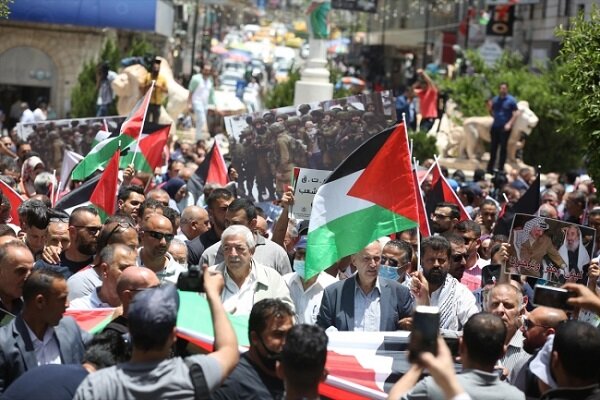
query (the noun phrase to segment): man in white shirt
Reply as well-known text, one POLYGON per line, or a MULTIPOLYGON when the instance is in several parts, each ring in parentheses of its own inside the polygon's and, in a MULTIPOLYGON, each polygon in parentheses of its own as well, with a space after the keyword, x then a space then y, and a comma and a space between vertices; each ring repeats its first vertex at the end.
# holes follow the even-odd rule
POLYGON ((211 267, 210 269, 223 273, 225 285, 221 296, 225 310, 234 315, 249 315, 254 304, 263 299, 270 298, 279 298, 293 309, 293 305, 288 288, 284 280, 274 269, 266 267, 256 262, 253 258, 255 246, 254 235, 247 227, 240 225, 232 225, 225 230, 221 237, 221 245, 225 260, 221 263, 211 267))
POLYGON ((306 254, 306 247, 307 241, 306 236, 302 236, 295 247, 295 258, 293 264, 295 272, 287 274, 283 277, 289 288, 291 297, 295 305, 298 323, 315 324, 319 310, 323 294, 324 289, 338 280, 324 271, 306 280, 304 262, 306 254))
POLYGON ((431 305, 440 307, 440 328, 457 331, 462 330, 464 325, 471 316, 478 312, 475 297, 468 289, 449 274, 451 249, 450 243, 444 238, 439 235, 425 238, 421 244, 421 257, 422 271, 415 273, 410 283, 412 293, 418 305, 431 305))
POLYGON ((102 280, 102 285, 98 287, 91 293, 85 296, 73 300, 70 304, 70 309, 84 309, 105 308, 118 307, 121 303, 116 289, 117 281, 124 269, 136 265, 136 252, 127 246, 122 244, 113 244, 105 247, 100 254, 100 276, 102 280))
POLYGON ((7 325, 0 329, 0 392, 4 391, 7 386, 26 371, 40 365, 51 364, 80 364, 83 356, 85 344, 90 337, 87 333, 81 330, 73 319, 68 317, 62 318, 68 304, 67 295, 68 291, 65 279, 60 273, 48 268, 42 268, 32 272, 23 285, 23 294, 24 302, 23 311, 7 325))

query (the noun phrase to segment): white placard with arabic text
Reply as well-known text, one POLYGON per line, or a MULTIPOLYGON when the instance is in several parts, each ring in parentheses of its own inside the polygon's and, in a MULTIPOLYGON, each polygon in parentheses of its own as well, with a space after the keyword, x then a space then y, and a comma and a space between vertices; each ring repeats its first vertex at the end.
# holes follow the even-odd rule
POLYGON ((292 212, 296 219, 310 219, 313 199, 319 188, 331 173, 331 171, 302 168, 294 168, 294 175, 295 180, 294 191, 294 204, 292 212))

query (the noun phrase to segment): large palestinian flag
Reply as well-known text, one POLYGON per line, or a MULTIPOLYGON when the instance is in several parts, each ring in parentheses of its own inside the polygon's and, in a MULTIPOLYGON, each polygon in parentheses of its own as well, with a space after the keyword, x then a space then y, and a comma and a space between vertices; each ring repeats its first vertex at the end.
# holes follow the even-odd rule
POLYGON ((116 206, 118 183, 118 178, 120 155, 120 149, 117 150, 113 157, 112 157, 90 197, 90 202, 95 206, 99 213, 102 223, 116 212, 116 206))
MULTIPOLYGON (((328 332, 329 342, 326 366, 329 372, 327 379, 319 388, 320 394, 329 398, 349 400, 362 399, 386 399, 386 392, 397 379, 411 367, 407 359, 408 332, 328 332)), ((197 293, 180 292, 180 306, 177 325, 178 336, 192 343, 207 352, 213 351, 214 333, 207 301, 197 293)), ((65 315, 73 317, 82 328, 92 333, 98 333, 112 320, 114 308, 107 309, 79 310, 68 310, 65 315)), ((248 336, 248 317, 228 315, 240 345, 240 351, 245 351, 249 345, 248 336)))
POLYGON ((334 170, 315 195, 309 226, 306 262, 306 278, 312 277, 344 257, 355 253, 382 236, 416 227, 418 219, 417 205, 408 142, 404 127, 400 125, 389 128, 367 140, 334 170))

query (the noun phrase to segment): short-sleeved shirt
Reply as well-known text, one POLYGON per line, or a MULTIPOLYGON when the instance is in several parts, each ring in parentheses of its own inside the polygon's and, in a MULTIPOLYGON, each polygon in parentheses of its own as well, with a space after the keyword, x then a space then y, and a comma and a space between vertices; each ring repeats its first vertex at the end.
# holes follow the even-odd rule
POLYGON ((60 264, 50 264, 46 262, 41 259, 37 260, 34 265, 34 269, 43 268, 48 268, 53 269, 62 274, 66 278, 64 279, 69 279, 73 275, 88 266, 93 262, 93 256, 84 261, 71 261, 66 258, 65 252, 60 253, 60 264))
POLYGON ((495 128, 503 127, 507 123, 509 122, 517 108, 516 101, 514 97, 510 95, 506 95, 505 97, 495 96, 492 100, 492 114, 494 118, 492 127, 495 128))
MULTIPOLYGON (((158 362, 146 363, 125 363, 100 370, 90 375, 82 382, 77 391, 74 400, 99 400, 103 399, 110 400, 118 399, 122 400, 187 399, 194 399, 194 389, 189 372, 189 368, 184 359, 177 357, 158 362)), ((222 371, 218 362, 214 357, 203 355, 195 355, 188 357, 187 361, 201 366, 208 390, 213 390, 219 385, 222 375, 222 371)))
POLYGON ((251 360, 248 352, 241 355, 239 362, 231 374, 218 389, 213 392, 211 396, 212 400, 232 400, 236 399, 255 400, 265 400, 272 399, 276 400, 283 399, 284 389, 283 381, 275 377, 266 374, 256 365, 251 360))
POLYGON ((432 85, 428 85, 426 89, 417 91, 416 92, 419 98, 420 104, 420 110, 422 118, 426 119, 433 118, 437 118, 438 114, 437 105, 438 96, 438 92, 436 88, 432 85))
MULTIPOLYGON (((150 104, 161 105, 163 101, 166 96, 167 85, 167 81, 163 75, 159 74, 155 80, 155 87, 151 95, 150 104), (163 88, 164 90, 160 89, 163 88)), ((144 86, 149 87, 153 79, 150 71, 146 76, 145 82, 144 86)))
POLYGON ((34 399, 55 400, 72 399, 78 387, 88 374, 88 371, 79 364, 71 364, 67 365, 57 364, 47 364, 29 370, 22 375, 11 384, 2 395, 2 399, 9 400, 27 400, 34 399))
POLYGON ((96 270, 91 265, 73 275, 67 280, 67 284, 69 293, 68 298, 70 301, 80 297, 86 296, 93 292, 98 287, 102 285, 102 281, 96 270))

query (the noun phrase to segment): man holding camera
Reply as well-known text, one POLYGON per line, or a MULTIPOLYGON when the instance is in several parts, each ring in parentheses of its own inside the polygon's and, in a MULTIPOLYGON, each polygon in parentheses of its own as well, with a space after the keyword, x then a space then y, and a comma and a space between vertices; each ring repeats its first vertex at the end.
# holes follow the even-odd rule
POLYGON ((131 361, 104 369, 89 375, 78 388, 75 399, 121 399, 192 398, 204 398, 228 376, 237 364, 239 357, 237 338, 221 302, 220 297, 224 284, 222 275, 205 271, 203 278, 205 291, 211 314, 215 335, 214 352, 208 355, 194 355, 183 359, 179 357, 171 358, 172 347, 176 339, 176 324, 179 305, 179 297, 175 285, 165 285, 143 291, 137 294, 131 303, 128 314, 130 333, 133 347, 131 361))

